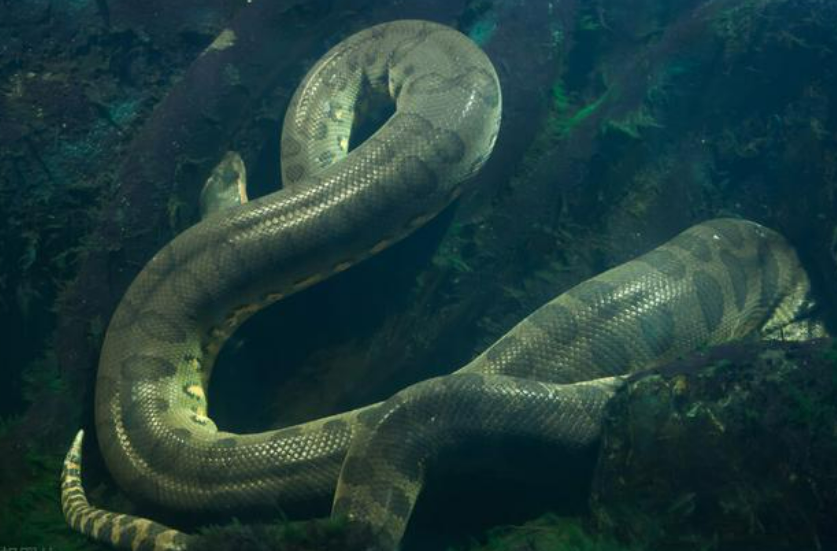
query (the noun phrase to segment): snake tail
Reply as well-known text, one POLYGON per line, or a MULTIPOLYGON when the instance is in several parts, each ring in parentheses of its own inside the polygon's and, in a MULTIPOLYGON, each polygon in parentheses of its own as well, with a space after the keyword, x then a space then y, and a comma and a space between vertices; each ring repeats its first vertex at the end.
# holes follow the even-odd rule
POLYGON ((82 485, 81 476, 82 458, 81 454, 84 431, 79 430, 64 460, 61 476, 61 505, 63 514, 69 526, 95 540, 107 543, 116 548, 137 551, 185 551, 192 536, 154 521, 130 515, 110 512, 91 506, 88 501, 82 485))

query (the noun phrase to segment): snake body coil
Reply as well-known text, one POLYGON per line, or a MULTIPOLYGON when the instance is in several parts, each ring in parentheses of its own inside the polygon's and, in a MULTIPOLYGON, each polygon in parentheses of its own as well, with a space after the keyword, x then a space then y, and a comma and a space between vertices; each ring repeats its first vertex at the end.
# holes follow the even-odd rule
MULTIPOLYGON (((358 262, 404 236, 446 206, 489 156, 498 132, 501 100, 496 73, 485 55, 461 34, 436 24, 406 20, 373 27, 340 43, 314 66, 292 100, 282 134, 283 174, 287 189, 210 217, 178 236, 149 262, 124 296, 109 326, 101 356, 96 392, 96 430, 106 464, 120 486, 132 496, 173 508, 192 511, 220 511, 278 503, 284 507, 337 492, 333 510, 371 528, 382 550, 397 546, 422 483, 425 467, 438 452, 473 434, 526 435, 569 447, 589 445, 597 438, 601 410, 625 373, 654 365, 700 346, 777 330, 793 320, 805 303, 809 284, 794 253, 779 235, 750 221, 716 220, 693 227, 660 248, 577 286, 535 312, 457 374, 412 385, 383 403, 280 430, 244 435, 219 431, 206 415, 205 391, 215 357, 224 341, 245 318, 260 308, 358 262), (390 94, 397 106, 394 116, 368 140, 349 153, 354 104, 366 92, 390 94)), ((102 511, 89 506, 80 483, 80 441, 78 437, 65 462, 62 504, 69 524, 90 536, 124 547, 182 549, 188 537, 151 521, 102 511)))
POLYGON ((420 22, 402 22, 371 28, 341 43, 315 65, 292 100, 282 139, 284 178, 292 188, 209 218, 180 235, 152 259, 130 287, 113 318, 101 354, 96 393, 96 428, 102 452, 115 479, 132 495, 183 510, 215 510, 274 503, 278 496, 289 502, 329 493, 351 433, 351 424, 340 417, 294 428, 253 435, 237 435, 218 431, 206 414, 204 393, 213 360, 225 338, 252 312, 353 264, 399 238, 444 207, 459 190, 461 182, 477 170, 490 151, 498 129, 500 106, 499 87, 491 65, 483 53, 463 36, 443 26, 420 22), (347 155, 354 102, 364 87, 393 94, 395 115, 371 138, 347 155))

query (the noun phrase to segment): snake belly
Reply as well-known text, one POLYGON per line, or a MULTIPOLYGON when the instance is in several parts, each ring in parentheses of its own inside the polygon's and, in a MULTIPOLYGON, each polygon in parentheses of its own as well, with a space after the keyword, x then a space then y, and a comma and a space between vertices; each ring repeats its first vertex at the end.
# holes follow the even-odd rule
MULTIPOLYGON (((587 446, 598 437, 602 409, 625 374, 660 363, 696 348, 759 333, 769 335, 794 320, 807 300, 808 282, 795 254, 780 235, 749 221, 715 220, 694 227, 654 251, 583 283, 539 309, 456 374, 410 386, 383 403, 276 431, 243 435, 219 431, 206 414, 205 390, 215 357, 224 341, 244 319, 260 308, 347 267, 397 241, 448 204, 491 152, 500 124, 500 89, 494 69, 481 51, 461 34, 437 24, 404 20, 374 27, 337 44, 308 74, 292 100, 282 134, 284 190, 212 216, 177 237, 148 263, 126 293, 111 321, 102 352, 96 390, 96 429, 106 465, 120 486, 134 498, 186 511, 229 511, 268 504, 288 507, 336 492, 333 512, 370 528, 381 550, 396 548, 423 482, 425 468, 438 454, 476 434, 526 435, 567 447, 587 446), (348 152, 354 101, 367 91, 391 94, 396 104, 396 114, 366 142, 348 152)), ((97 509, 89 505, 80 484, 80 434, 68 454, 62 479, 62 506, 69 524, 81 532, 123 548, 183 549, 189 537, 152 521, 97 509)))

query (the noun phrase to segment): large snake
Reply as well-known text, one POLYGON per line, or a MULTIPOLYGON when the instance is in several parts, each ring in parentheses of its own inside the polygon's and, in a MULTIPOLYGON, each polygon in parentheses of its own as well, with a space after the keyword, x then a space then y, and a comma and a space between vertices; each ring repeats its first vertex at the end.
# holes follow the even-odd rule
MULTIPOLYGON (((207 416, 205 393, 214 359, 225 340, 245 318, 261 308, 344 269, 398 241, 449 204, 491 153, 499 128, 501 98, 497 76, 488 58, 462 34, 433 22, 401 21, 371 27, 338 44, 312 68, 292 99, 284 125, 282 143, 284 190, 212 215, 178 236, 151 259, 131 285, 112 318, 101 354, 96 390, 96 431, 107 467, 123 490, 141 500, 186 511, 232 511, 245 507, 295 504, 334 495, 333 513, 368 529, 378 550, 397 548, 430 464, 442 452, 475 437, 532 437, 566 449, 596 442, 603 408, 628 373, 664 362, 696 348, 756 334, 773 335, 800 316, 808 300, 809 282, 795 254, 780 235, 753 222, 723 218, 694 226, 655 250, 582 283, 543 306, 458 372, 408 387, 380 404, 257 435, 221 432, 207 416), (396 106, 394 115, 364 143, 348 151, 356 101, 367 93, 390 95, 396 106)), ((184 549, 191 536, 146 519, 104 511, 89 505, 81 485, 81 432, 67 455, 62 476, 62 506, 69 525, 91 537, 126 549, 184 549)))

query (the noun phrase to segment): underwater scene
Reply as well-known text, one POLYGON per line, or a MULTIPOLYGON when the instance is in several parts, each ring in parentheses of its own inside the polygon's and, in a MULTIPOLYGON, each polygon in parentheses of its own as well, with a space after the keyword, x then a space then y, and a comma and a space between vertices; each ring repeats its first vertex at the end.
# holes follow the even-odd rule
POLYGON ((0 0, 0 551, 269 551, 837 551, 837 0, 0 0))

